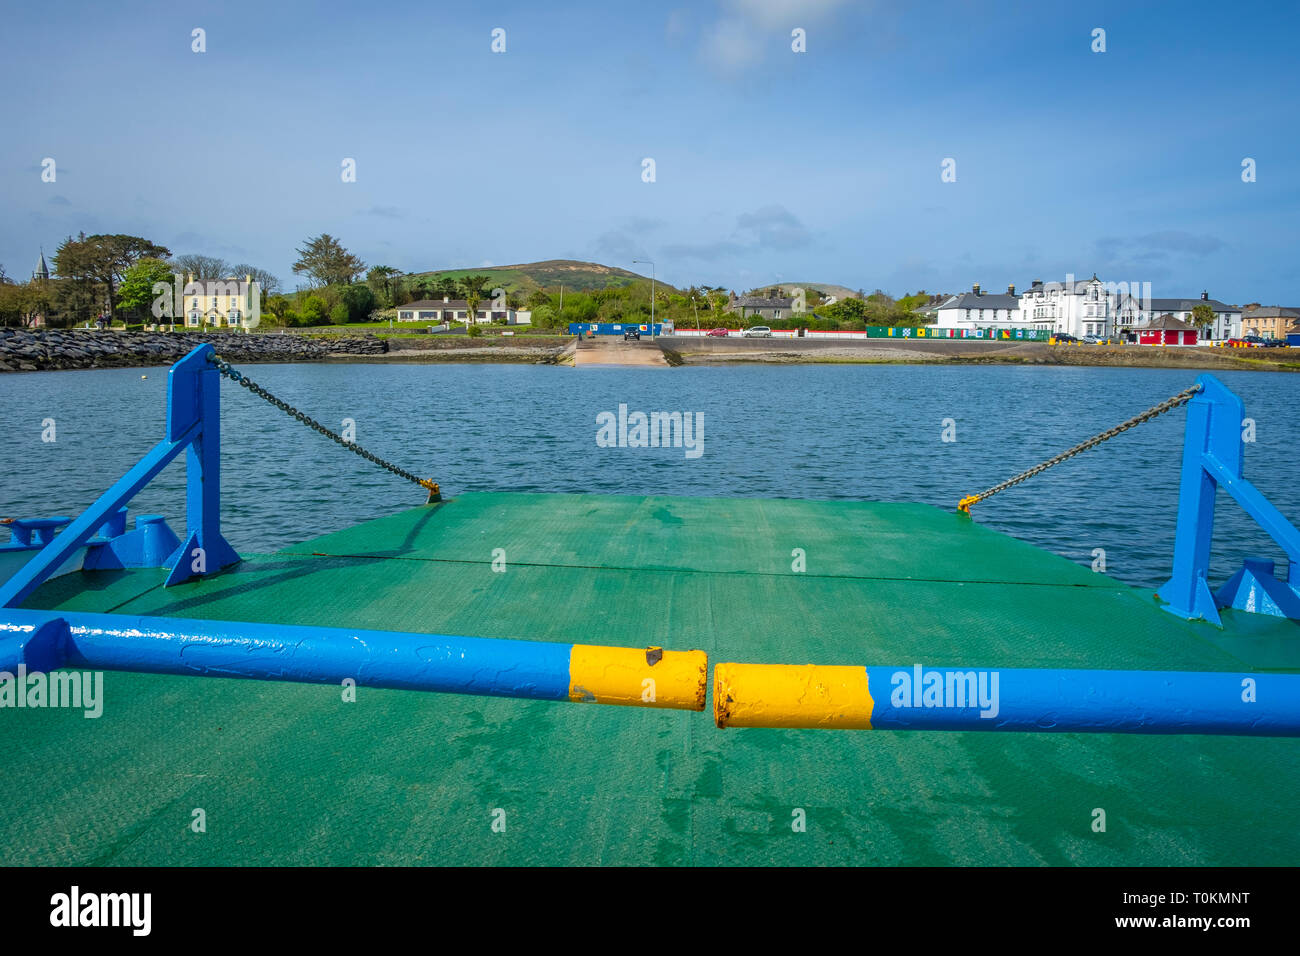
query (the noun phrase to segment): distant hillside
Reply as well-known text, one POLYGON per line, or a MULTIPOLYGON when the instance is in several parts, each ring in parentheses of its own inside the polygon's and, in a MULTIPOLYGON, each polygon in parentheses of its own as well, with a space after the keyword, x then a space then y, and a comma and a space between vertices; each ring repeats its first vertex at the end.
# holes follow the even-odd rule
POLYGON ((637 282, 650 283, 650 278, 622 269, 594 263, 571 260, 549 260, 538 262, 490 267, 444 270, 418 273, 411 273, 412 277, 429 276, 435 279, 445 277, 458 279, 471 275, 488 276, 492 285, 503 288, 508 292, 518 292, 525 295, 538 288, 554 289, 562 284, 566 290, 588 291, 615 286, 624 286, 637 282))
POLYGON ((782 288, 788 291, 798 287, 807 290, 816 290, 827 296, 833 296, 839 299, 858 297, 858 291, 840 285, 816 282, 782 281, 756 287, 756 288, 745 294, 760 294, 771 288, 782 288))

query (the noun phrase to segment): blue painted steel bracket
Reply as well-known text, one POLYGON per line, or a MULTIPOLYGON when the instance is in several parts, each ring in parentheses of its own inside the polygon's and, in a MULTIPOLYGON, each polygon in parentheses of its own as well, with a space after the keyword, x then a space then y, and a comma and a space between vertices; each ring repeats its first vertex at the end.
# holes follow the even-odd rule
POLYGON ((168 585, 216 572, 239 562, 239 556, 220 533, 220 494, 219 373, 208 357, 215 353, 211 345, 203 343, 169 369, 166 435, 145 457, 64 530, 52 536, 19 572, 0 586, 0 607, 17 607, 95 536, 115 538, 124 533, 123 508, 168 464, 183 451, 187 452, 187 530, 184 548, 163 522, 161 529, 135 528, 140 533, 102 558, 110 568, 113 561, 138 560, 164 545, 172 550, 161 566, 171 566, 168 585))
POLYGON ((1203 388, 1188 404, 1172 577, 1157 592, 1168 612, 1187 619, 1204 619, 1221 627, 1220 606, 1300 619, 1300 532, 1243 475, 1243 434, 1244 408, 1242 400, 1211 375, 1202 375, 1196 380, 1203 388), (1288 560, 1288 581, 1278 581, 1273 575, 1272 562, 1252 558, 1216 595, 1211 592, 1208 581, 1216 492, 1222 486, 1282 549, 1288 560))
POLYGON ((128 568, 157 568, 167 566, 181 546, 180 540, 168 525, 163 515, 141 514, 136 517, 134 529, 103 540, 92 539, 82 564, 83 570, 110 570, 128 568))
POLYGON ((28 671, 45 673, 65 666, 68 652, 69 627, 67 621, 57 613, 44 611, 12 611, 0 624, 0 671, 9 674, 18 673, 19 664, 25 666, 28 671))

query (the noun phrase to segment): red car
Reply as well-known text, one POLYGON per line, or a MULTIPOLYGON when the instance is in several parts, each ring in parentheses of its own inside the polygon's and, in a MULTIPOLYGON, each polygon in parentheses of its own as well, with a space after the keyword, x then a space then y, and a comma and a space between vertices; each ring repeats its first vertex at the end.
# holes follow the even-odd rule
POLYGON ((707 333, 707 336, 716 337, 724 337, 728 336, 729 332, 726 328, 714 328, 707 333))

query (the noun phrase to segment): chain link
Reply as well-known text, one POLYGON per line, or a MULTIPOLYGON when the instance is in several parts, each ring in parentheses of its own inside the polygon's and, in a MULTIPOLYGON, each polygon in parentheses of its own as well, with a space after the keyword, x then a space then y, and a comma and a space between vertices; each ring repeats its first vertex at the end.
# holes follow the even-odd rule
POLYGON ((429 492, 429 501, 440 500, 440 490, 437 483, 417 476, 381 458, 334 432, 288 403, 276 397, 235 369, 218 355, 212 354, 207 358, 224 377, 241 386, 304 424, 365 459, 376 464, 401 478, 426 488, 429 492))
POLYGON ((1046 461, 984 491, 964 498, 958 504, 959 511, 969 513, 970 506, 991 496, 1016 485, 1080 453, 1096 446, 1134 427, 1186 403, 1202 390, 1202 386, 1197 384, 1130 419, 1082 442, 1046 461))

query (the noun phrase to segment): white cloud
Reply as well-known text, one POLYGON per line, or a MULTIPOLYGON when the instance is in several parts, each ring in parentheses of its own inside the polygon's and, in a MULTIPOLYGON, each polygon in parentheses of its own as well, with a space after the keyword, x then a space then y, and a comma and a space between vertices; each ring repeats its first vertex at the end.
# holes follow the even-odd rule
POLYGON ((788 47, 790 30, 825 18, 844 5, 845 0, 723 0, 724 16, 703 31, 701 54, 706 62, 726 73, 735 73, 762 60, 769 50, 788 47))
POLYGON ((725 0, 724 5, 734 13, 766 30, 789 29, 822 18, 845 4, 845 0, 725 0))
POLYGON ((706 31, 702 51, 706 61, 729 72, 738 70, 760 58, 763 51, 763 36, 745 21, 738 19, 728 19, 716 23, 706 31))

